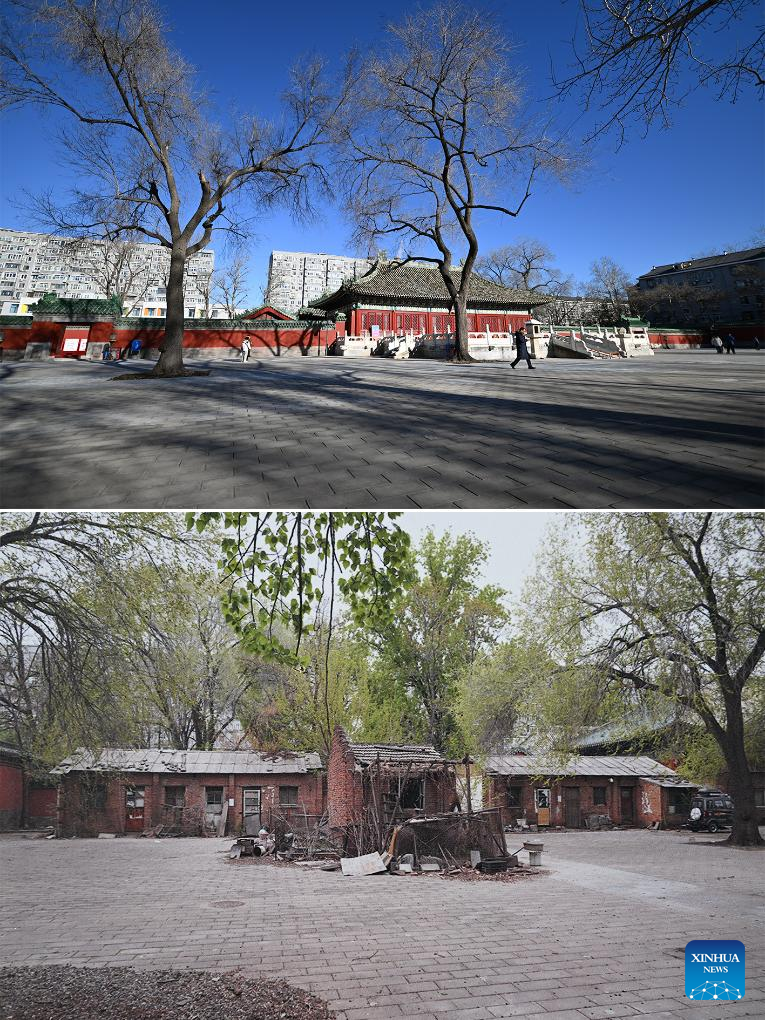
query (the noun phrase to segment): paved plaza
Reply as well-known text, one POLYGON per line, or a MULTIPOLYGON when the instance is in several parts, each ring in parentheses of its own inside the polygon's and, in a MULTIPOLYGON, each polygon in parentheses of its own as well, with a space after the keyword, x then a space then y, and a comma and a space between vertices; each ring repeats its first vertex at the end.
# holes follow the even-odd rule
POLYGON ((588 1020, 649 1015, 654 1020, 682 1017, 704 1020, 765 1016, 765 853, 709 845, 712 836, 635 831, 545 833, 545 873, 511 883, 458 881, 432 876, 350 878, 250 859, 229 863, 226 852, 231 840, 0 840, 3 893, 0 911, 0 965, 62 964, 148 968, 240 969, 248 976, 280 976, 327 999, 341 1020, 474 1020, 534 1016, 544 1020, 588 1020), (692 1003, 684 998, 684 947, 689 940, 740 938, 748 954, 746 996, 740 1003, 692 1003))
MULTIPOLYGON (((763 429, 765 354, 751 351, 723 358, 709 352, 660 352, 653 358, 608 362, 554 360, 538 363, 536 371, 504 365, 457 366, 438 362, 285 357, 242 364, 212 362, 210 376, 170 381, 110 382, 116 366, 76 362, 2 364, 2 506, 7 508, 68 507, 131 508, 221 507, 416 508, 760 507, 765 499, 763 429)), ((129 366, 131 371, 146 372, 151 366, 144 362, 129 366)))

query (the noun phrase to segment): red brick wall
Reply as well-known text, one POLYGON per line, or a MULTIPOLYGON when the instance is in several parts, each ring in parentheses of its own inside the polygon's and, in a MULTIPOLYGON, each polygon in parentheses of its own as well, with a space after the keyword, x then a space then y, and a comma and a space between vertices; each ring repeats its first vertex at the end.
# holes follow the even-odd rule
POLYGON ((502 810, 503 824, 511 824, 517 817, 525 817, 530 824, 538 824, 533 791, 537 788, 551 789, 550 822, 551 826, 564 826, 566 816, 566 787, 576 787, 579 791, 580 818, 583 827, 585 818, 591 814, 608 814, 614 824, 622 824, 621 786, 633 789, 633 824, 646 824, 663 818, 662 810, 665 806, 661 798, 661 788, 651 784, 641 784, 648 789, 659 791, 658 800, 654 797, 648 804, 651 811, 658 809, 658 814, 648 816, 642 809, 641 791, 636 780, 615 778, 611 783, 608 777, 579 777, 552 782, 534 781, 523 777, 484 776, 484 807, 497 807, 502 810), (507 796, 508 786, 521 787, 521 808, 509 808, 507 796), (605 787, 605 804, 594 804, 594 787, 605 787))
POLYGON ((640 781, 636 793, 636 817, 641 824, 647 826, 659 821, 665 821, 665 813, 661 787, 653 783, 640 781))
POLYGON ((336 726, 334 733, 327 771, 327 806, 329 814, 329 824, 331 828, 342 828, 359 816, 363 805, 361 774, 355 770, 355 760, 351 751, 347 735, 341 726, 336 726))
POLYGON ((38 786, 33 783, 27 789, 27 821, 30 827, 41 827, 49 825, 55 825, 57 810, 57 791, 56 787, 38 786))
POLYGON ((252 775, 194 775, 173 773, 159 774, 136 773, 108 780, 106 805, 102 812, 86 808, 81 793, 81 781, 78 772, 63 777, 60 824, 63 834, 95 835, 99 832, 125 833, 126 812, 125 793, 129 785, 144 786, 144 828, 149 828, 168 820, 163 807, 165 800, 164 787, 185 787, 185 808, 205 809, 205 787, 223 787, 223 800, 234 799, 234 805, 228 807, 227 833, 239 833, 242 827, 243 807, 243 789, 247 787, 261 788, 261 819, 264 824, 268 823, 270 810, 280 812, 280 786, 298 787, 298 811, 302 815, 303 807, 308 815, 321 815, 324 810, 324 785, 322 774, 269 773, 252 775))
POLYGON ((0 831, 6 831, 18 828, 20 824, 23 802, 23 772, 20 766, 4 761, 0 761, 0 831))

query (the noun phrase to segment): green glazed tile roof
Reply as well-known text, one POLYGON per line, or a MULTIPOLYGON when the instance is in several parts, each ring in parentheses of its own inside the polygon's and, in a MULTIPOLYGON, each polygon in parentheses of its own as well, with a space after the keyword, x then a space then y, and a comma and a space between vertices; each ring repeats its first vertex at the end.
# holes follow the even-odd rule
POLYGON ((101 316, 122 316, 122 302, 116 297, 105 299, 61 298, 54 294, 46 294, 33 305, 29 305, 29 309, 36 318, 42 318, 47 314, 66 315, 72 318, 84 319, 101 316))
MULTIPOLYGON (((404 264, 394 263, 378 265, 363 277, 345 282, 338 290, 313 302, 313 307, 329 309, 348 302, 366 299, 375 300, 450 303, 451 299, 438 269, 435 264, 411 262, 404 264)), ((547 302, 549 298, 518 289, 503 287, 473 272, 468 287, 468 303, 473 306, 479 305, 536 307, 547 302)), ((455 282, 460 279, 461 269, 454 269, 451 274, 455 282)))

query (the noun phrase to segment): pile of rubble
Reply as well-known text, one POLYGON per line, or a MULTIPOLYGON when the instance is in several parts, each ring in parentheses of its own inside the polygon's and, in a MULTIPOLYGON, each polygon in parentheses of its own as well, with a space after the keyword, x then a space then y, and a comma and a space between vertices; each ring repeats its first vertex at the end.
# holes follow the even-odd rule
POLYGON ((494 809, 467 813, 448 813, 404 819, 390 826, 378 848, 372 850, 356 824, 352 833, 342 831, 330 833, 324 818, 310 829, 299 832, 262 828, 257 836, 240 837, 232 846, 229 855, 232 860, 246 857, 261 858, 329 871, 341 871, 344 876, 359 877, 385 873, 398 876, 437 874, 443 877, 485 877, 524 872, 529 869, 539 867, 543 845, 534 841, 526 841, 516 852, 508 853, 499 812, 494 809), (528 852, 528 864, 522 863, 518 854, 528 852), (346 852, 350 844, 357 852, 352 856, 346 852))

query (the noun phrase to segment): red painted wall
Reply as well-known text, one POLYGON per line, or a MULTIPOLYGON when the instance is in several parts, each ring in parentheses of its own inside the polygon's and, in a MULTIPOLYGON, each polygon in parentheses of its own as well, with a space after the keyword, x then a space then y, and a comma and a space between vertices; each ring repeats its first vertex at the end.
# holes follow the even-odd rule
MULTIPOLYGON (((456 328, 454 314, 449 314, 446 310, 442 312, 418 311, 401 311, 391 307, 386 309, 372 306, 350 311, 349 334, 358 336, 371 333, 372 325, 380 326, 380 334, 397 333, 412 331, 419 333, 433 333, 454 332, 456 328)), ((470 332, 484 332, 487 326, 493 332, 512 332, 528 321, 531 314, 527 311, 510 312, 468 313, 468 327, 470 332)))
MULTIPOLYGON (((241 326, 234 329, 206 328, 185 328, 183 349, 206 350, 230 349, 232 353, 239 350, 245 335, 250 337, 253 350, 269 351, 275 355, 291 351, 316 354, 318 349, 325 348, 345 332, 345 322, 338 322, 335 328, 317 329, 313 326, 282 328, 278 323, 272 326, 254 321, 252 327, 241 326)), ((133 338, 141 339, 143 350, 157 350, 164 337, 164 328, 144 325, 115 328, 110 321, 90 323, 89 343, 110 343, 118 350, 125 349, 133 338)), ((12 325, 0 327, 5 337, 3 351, 23 352, 29 342, 50 343, 52 355, 59 350, 67 323, 30 321, 28 325, 12 325)))

